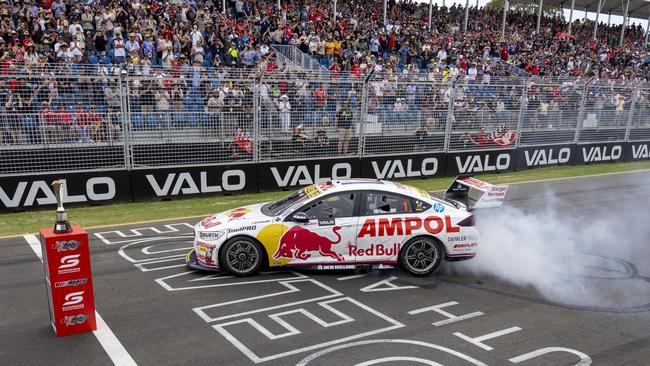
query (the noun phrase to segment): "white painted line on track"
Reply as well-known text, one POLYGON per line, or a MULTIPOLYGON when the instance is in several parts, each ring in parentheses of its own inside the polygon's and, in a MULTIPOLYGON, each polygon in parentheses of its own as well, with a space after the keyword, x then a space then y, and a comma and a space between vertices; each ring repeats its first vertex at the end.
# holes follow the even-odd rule
POLYGON ((341 277, 337 278, 338 281, 344 281, 359 278, 369 275, 367 274, 356 274, 358 275, 353 275, 341 277))
POLYGON ((116 366, 135 366, 137 364, 123 346, 97 311, 95 313, 96 316, 97 328, 93 333, 100 343, 108 355, 116 366))
POLYGON ((36 255, 37 255, 41 262, 43 262, 42 253, 41 243, 35 235, 25 235, 24 237, 27 242, 36 255))
MULTIPOLYGON (((97 311, 95 311, 97 328, 93 333, 115 366, 135 366, 137 364, 126 350, 106 323, 97 311)), ((24 238, 42 263, 43 261, 41 243, 35 235, 25 235, 24 238)))

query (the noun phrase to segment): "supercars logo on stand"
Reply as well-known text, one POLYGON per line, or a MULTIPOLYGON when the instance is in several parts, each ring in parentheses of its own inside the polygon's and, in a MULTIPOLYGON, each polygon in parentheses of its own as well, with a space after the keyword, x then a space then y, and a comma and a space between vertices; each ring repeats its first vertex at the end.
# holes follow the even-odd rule
POLYGON ((77 310, 85 308, 83 303, 82 305, 83 299, 84 291, 78 291, 80 292, 75 292, 67 294, 64 298, 65 301, 62 305, 62 310, 65 311, 77 310))
POLYGON ((62 319, 62 323, 66 325, 67 326, 72 326, 84 323, 87 319, 88 321, 88 316, 84 314, 76 314, 78 315, 66 316, 62 319))
POLYGON ((296 226, 285 232, 280 240, 280 244, 273 256, 274 259, 287 258, 295 258, 303 260, 309 259, 312 254, 308 252, 318 252, 323 256, 332 258, 338 261, 344 261, 344 257, 333 250, 332 246, 341 242, 341 236, 338 231, 342 228, 339 226, 332 227, 332 232, 336 235, 338 239, 334 241, 328 238, 308 230, 302 227, 296 226))
POLYGON ((58 267, 58 274, 60 275, 72 273, 80 272, 80 268, 78 266, 80 262, 79 258, 81 254, 75 254, 69 255, 60 258, 60 264, 58 267))
POLYGON ((82 278, 84 279, 76 279, 63 281, 55 282, 55 288, 72 287, 82 285, 84 285, 88 283, 88 279, 86 278, 82 278))
POLYGON ((53 249, 56 249, 58 253, 59 252, 64 252, 69 250, 72 251, 77 249, 80 245, 79 241, 73 240, 69 240, 71 241, 58 241, 53 245, 53 249))

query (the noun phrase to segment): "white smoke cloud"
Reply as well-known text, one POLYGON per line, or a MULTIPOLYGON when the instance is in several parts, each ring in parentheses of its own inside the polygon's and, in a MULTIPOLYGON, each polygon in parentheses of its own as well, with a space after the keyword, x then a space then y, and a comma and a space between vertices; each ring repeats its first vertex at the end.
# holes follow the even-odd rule
POLYGON ((647 188, 637 190, 629 188, 629 201, 621 199, 621 191, 609 197, 607 192, 588 192, 579 200, 578 207, 549 191, 542 193, 540 197, 528 202, 528 208, 524 209, 508 205, 498 209, 475 212, 481 236, 477 257, 465 262, 453 263, 448 267, 456 274, 473 275, 498 284, 495 279, 518 286, 508 288, 510 292, 531 288, 545 299, 556 302, 578 306, 599 307, 636 306, 650 303, 650 281, 639 278, 634 267, 628 264, 638 262, 640 255, 645 255, 640 268, 650 260, 650 200, 647 188))

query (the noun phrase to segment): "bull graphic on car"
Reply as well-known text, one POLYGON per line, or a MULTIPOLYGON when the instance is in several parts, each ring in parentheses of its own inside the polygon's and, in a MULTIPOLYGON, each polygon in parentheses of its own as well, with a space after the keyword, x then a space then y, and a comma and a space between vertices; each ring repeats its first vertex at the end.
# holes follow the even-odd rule
POLYGON ((339 244, 342 238, 338 231, 342 228, 339 226, 332 227, 332 232, 337 236, 337 240, 333 241, 328 238, 308 230, 302 227, 296 226, 285 232, 281 239, 277 250, 273 255, 273 259, 286 258, 297 258, 303 260, 308 260, 311 256, 310 252, 317 252, 323 256, 332 258, 338 261, 344 261, 344 257, 340 254, 332 250, 332 245, 339 244))
POLYGON ((476 255, 480 241, 473 210, 498 207, 504 201, 507 186, 496 186, 465 175, 457 177, 443 195, 436 197, 423 190, 401 183, 371 179, 353 179, 319 182, 296 191, 276 201, 240 207, 212 215, 196 224, 193 247, 186 257, 188 268, 195 270, 224 271, 236 276, 250 276, 265 268, 276 268, 286 266, 298 266, 322 269, 333 267, 328 265, 366 268, 378 264, 397 264, 412 275, 422 276, 434 272, 443 260, 454 261, 471 259, 476 255))

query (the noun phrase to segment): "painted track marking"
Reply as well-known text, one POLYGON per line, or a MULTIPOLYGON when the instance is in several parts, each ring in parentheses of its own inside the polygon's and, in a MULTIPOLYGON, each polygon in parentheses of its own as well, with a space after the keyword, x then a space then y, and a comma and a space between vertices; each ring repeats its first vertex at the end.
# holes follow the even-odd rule
MULTIPOLYGON (((135 366, 137 364, 130 355, 97 311, 95 311, 97 328, 93 333, 115 366, 135 366)), ((41 244, 35 235, 25 235, 24 238, 41 262, 43 262, 41 244)))

